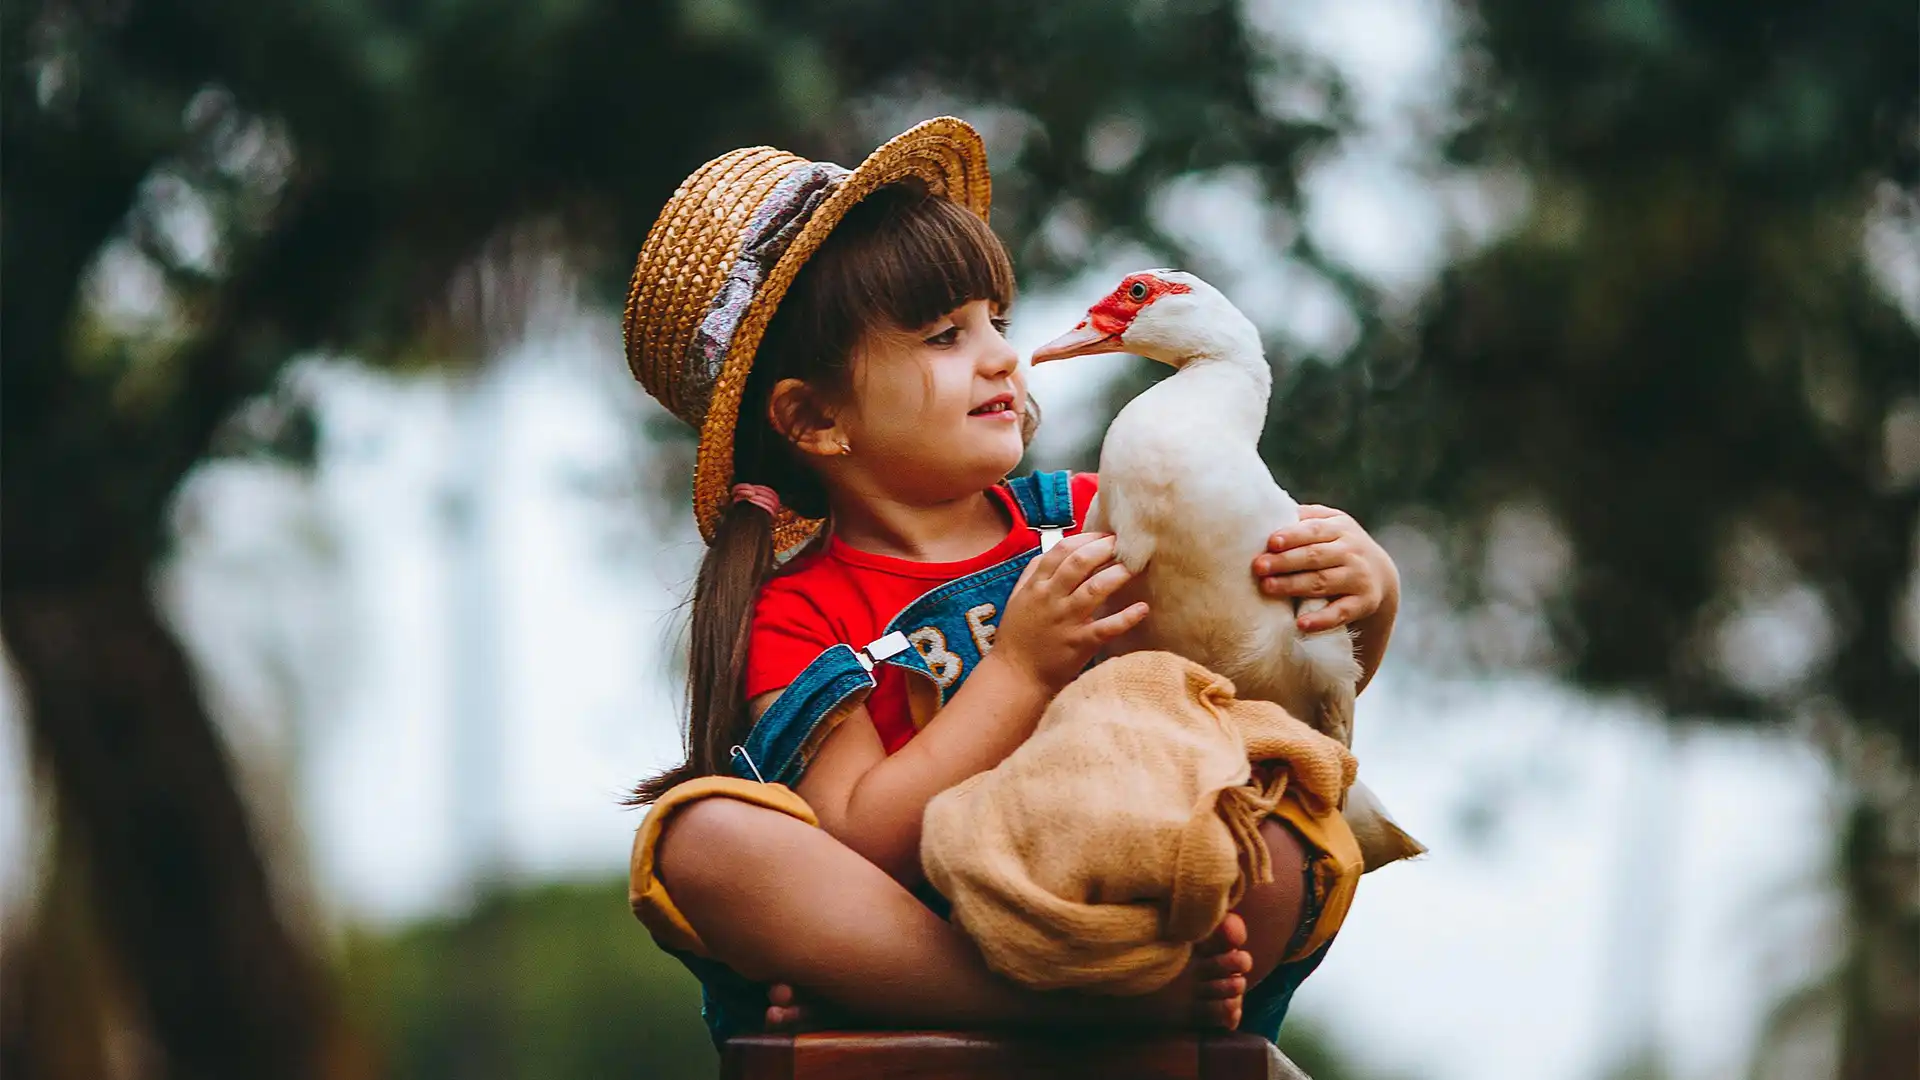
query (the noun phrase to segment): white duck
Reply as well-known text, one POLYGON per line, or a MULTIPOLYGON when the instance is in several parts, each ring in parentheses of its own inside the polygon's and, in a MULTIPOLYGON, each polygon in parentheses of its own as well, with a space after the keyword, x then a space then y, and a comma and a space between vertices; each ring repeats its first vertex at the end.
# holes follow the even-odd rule
MULTIPOLYGON (((1147 600, 1152 615, 1109 651, 1165 650, 1187 657, 1230 679, 1241 697, 1273 701, 1333 738, 1351 745, 1354 698, 1361 669, 1347 629, 1305 634, 1297 628, 1296 614, 1330 602, 1269 597, 1261 592, 1250 566, 1274 530, 1299 520, 1298 503, 1276 483, 1256 449, 1267 415, 1273 377, 1256 328, 1223 294, 1197 277, 1170 269, 1131 273, 1073 329, 1035 352, 1032 363, 1098 353, 1129 352, 1173 366, 1177 373, 1137 396, 1114 419, 1100 448, 1100 492, 1088 514, 1087 530, 1115 533, 1118 559, 1136 574, 1119 603, 1147 600)), ((1395 825, 1368 790, 1356 782, 1342 809, 1359 842, 1368 870, 1427 850, 1395 825)))

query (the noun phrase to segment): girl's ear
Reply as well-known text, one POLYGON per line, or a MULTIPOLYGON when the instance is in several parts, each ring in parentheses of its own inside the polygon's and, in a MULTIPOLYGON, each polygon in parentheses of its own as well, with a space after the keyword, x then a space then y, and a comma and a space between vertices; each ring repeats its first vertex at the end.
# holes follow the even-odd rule
POLYGON ((768 408, 769 421, 774 430, 802 453, 822 457, 835 456, 845 452, 846 438, 839 430, 830 410, 824 407, 814 389, 799 379, 787 378, 779 381, 770 393, 768 408))

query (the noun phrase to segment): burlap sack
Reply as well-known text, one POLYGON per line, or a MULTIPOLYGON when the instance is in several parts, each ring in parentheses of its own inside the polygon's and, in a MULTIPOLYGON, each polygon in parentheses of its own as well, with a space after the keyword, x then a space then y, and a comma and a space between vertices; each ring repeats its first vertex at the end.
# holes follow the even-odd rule
POLYGON ((992 969, 1033 989, 1073 988, 1120 995, 1146 993, 1171 981, 1189 961, 1192 945, 1206 937, 1252 883, 1272 880, 1268 852, 1256 829, 1277 808, 1336 851, 1322 883, 1342 918, 1359 871, 1357 848, 1335 808, 1357 769, 1348 750, 1268 702, 1237 700, 1228 680, 1171 653, 1132 653, 1097 666, 1056 697, 1032 738, 1000 765, 941 794, 927 806, 921 856, 930 881, 953 903, 954 920, 974 938, 992 969), (1257 775, 1249 761, 1269 763, 1257 775))

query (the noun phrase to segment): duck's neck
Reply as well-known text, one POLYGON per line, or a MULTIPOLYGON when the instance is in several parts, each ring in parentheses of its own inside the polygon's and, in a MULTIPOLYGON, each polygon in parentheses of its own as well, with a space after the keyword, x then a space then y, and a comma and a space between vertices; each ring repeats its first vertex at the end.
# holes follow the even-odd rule
POLYGON ((1257 331, 1249 322, 1241 326, 1220 327, 1189 351, 1173 377, 1166 381, 1208 414, 1200 418, 1209 424, 1257 438, 1265 426, 1272 385, 1272 372, 1266 360, 1257 331))

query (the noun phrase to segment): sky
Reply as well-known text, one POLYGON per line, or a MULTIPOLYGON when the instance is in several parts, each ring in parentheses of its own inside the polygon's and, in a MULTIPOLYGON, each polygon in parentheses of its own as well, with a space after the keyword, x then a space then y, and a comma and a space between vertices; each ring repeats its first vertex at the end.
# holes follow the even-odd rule
MULTIPOLYGON (((636 816, 615 803, 635 778, 676 760, 679 699, 670 667, 700 546, 687 515, 633 496, 635 427, 660 414, 624 374, 615 316, 568 309, 472 384, 437 376, 391 378, 337 357, 303 360, 295 377, 324 417, 320 467, 309 475, 250 461, 199 470, 175 511, 181 554, 156 579, 240 759, 254 813, 298 856, 282 872, 312 878, 329 924, 390 923, 461 907, 476 872, 521 878, 604 877, 622 870, 636 816)), ((1836 783, 1816 753, 1791 739, 1728 731, 1674 732, 1627 700, 1598 700, 1536 676, 1475 677, 1416 660, 1393 656, 1360 703, 1356 749, 1369 784, 1432 854, 1367 877, 1339 942, 1296 1004, 1359 1061, 1437 1080, 1588 1080, 1650 1031, 1681 1080, 1732 1080, 1769 1000, 1807 978, 1836 917, 1824 875, 1836 783)), ((1450 9, 1427 0, 1250 4, 1258 28, 1325 54, 1355 86, 1365 129, 1308 170, 1300 222, 1275 221, 1235 173, 1194 178, 1164 195, 1158 213, 1218 260, 1207 272, 1288 348, 1337 355, 1354 328, 1328 285, 1274 248, 1289 228, 1309 229, 1321 247, 1410 304, 1452 250, 1490 237, 1524 205, 1525 187, 1508 176, 1450 174, 1429 158, 1422 137, 1454 76, 1450 9)), ((38 835, 16 699, 0 697, 0 903, 16 903, 30 880, 38 835)), ((1030 381, 1048 416, 1034 455, 1043 468, 1094 434, 1094 403, 1126 357, 1097 357, 1035 370, 1030 381)), ((1069 325, 1139 256, 1106 249, 1082 277, 1021 301, 1013 335, 1023 354, 1069 325)), ((1410 577, 1403 624, 1429 639, 1476 631, 1433 603, 1410 577)), ((1423 565, 1391 529, 1380 534, 1405 567, 1423 565)))

